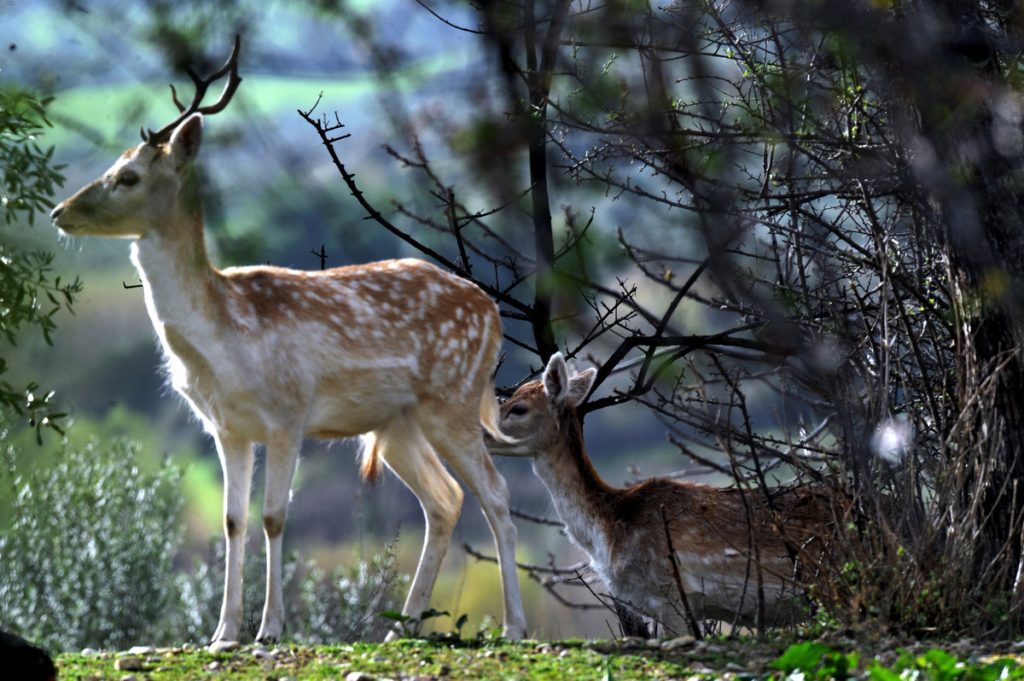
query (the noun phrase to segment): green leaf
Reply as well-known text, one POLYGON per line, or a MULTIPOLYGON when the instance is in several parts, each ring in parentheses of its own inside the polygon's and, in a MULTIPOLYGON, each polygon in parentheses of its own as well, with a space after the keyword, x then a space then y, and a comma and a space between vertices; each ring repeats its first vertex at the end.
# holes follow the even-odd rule
POLYGON ((772 667, 784 672, 811 671, 818 667, 823 657, 834 650, 830 647, 816 642, 802 642, 789 646, 785 652, 771 663, 772 667))
POLYGON ((402 623, 406 623, 413 619, 412 617, 395 610, 386 610, 378 613, 380 617, 402 623))

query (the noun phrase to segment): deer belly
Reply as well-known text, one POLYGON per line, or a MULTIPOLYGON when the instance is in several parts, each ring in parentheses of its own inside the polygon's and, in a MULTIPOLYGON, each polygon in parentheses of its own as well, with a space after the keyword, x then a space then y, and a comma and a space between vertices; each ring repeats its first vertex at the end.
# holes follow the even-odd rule
POLYGON ((384 372, 377 370, 347 371, 344 377, 334 377, 322 381, 311 405, 306 431, 307 436, 322 439, 335 439, 354 436, 382 428, 403 410, 417 402, 414 379, 410 371, 394 370, 384 372))

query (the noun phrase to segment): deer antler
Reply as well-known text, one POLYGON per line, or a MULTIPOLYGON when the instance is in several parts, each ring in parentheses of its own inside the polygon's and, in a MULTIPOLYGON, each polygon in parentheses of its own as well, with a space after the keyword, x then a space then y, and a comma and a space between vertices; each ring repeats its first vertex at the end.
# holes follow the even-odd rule
POLYGON ((140 128, 141 137, 147 144, 156 145, 167 141, 173 131, 182 121, 193 113, 212 114, 222 111, 230 101, 242 80, 238 73, 238 55, 240 48, 240 36, 236 34, 232 50, 227 60, 222 67, 205 78, 200 77, 192 68, 185 68, 195 86, 195 92, 191 102, 186 108, 180 101, 175 87, 171 83, 172 98, 180 113, 171 123, 157 131, 140 128), (210 85, 226 75, 228 79, 217 102, 205 107, 200 105, 210 85))

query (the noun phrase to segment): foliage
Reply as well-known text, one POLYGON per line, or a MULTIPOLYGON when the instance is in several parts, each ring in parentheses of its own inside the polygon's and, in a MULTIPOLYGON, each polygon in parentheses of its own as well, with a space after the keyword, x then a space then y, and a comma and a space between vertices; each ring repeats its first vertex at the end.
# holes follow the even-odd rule
POLYGON ((22 214, 32 225, 37 211, 48 211, 52 204, 52 197, 56 187, 62 186, 64 179, 60 172, 63 167, 52 165, 53 147, 42 149, 36 141, 39 136, 50 123, 46 116, 46 108, 53 98, 40 98, 30 93, 0 86, 0 156, 3 160, 0 202, 4 224, 11 225, 22 214))
POLYGON ((54 465, 21 476, 11 446, 4 451, 6 469, 0 472, 0 479, 13 489, 15 501, 11 525, 0 531, 0 628, 11 629, 49 648, 125 647, 141 640, 167 641, 175 634, 165 628, 167 612, 178 608, 178 595, 169 576, 181 542, 180 499, 177 492, 181 472, 167 462, 156 473, 143 473, 137 465, 138 447, 121 440, 105 447, 95 443, 79 448, 66 448, 54 465))
MULTIPOLYGON (((223 540, 212 538, 207 556, 193 558, 187 571, 174 569, 182 550, 181 471, 166 460, 155 470, 142 459, 138 445, 121 439, 106 447, 93 442, 75 446, 65 445, 48 465, 21 472, 14 447, 7 444, 0 479, 13 498, 9 525, 0 528, 0 627, 16 631, 51 649, 124 648, 140 643, 163 644, 181 641, 204 642, 216 627, 223 581, 223 540)), ((396 607, 409 579, 395 568, 396 537, 382 553, 326 573, 310 561, 301 563, 295 554, 288 556, 282 569, 294 641, 333 642, 383 638, 388 623, 377 614, 396 607)), ((263 553, 258 544, 246 552, 244 632, 252 641, 260 624, 264 582, 263 553)))
POLYGON ((846 653, 817 642, 803 642, 791 645, 771 666, 781 672, 783 679, 823 681, 862 678, 872 681, 992 681, 1024 678, 1024 667, 1014 659, 1004 658, 983 662, 975 660, 964 661, 937 647, 920 654, 902 653, 891 667, 884 665, 874 658, 861 665, 861 656, 855 652, 846 653))
MULTIPOLYGON (((301 561, 296 554, 287 554, 282 567, 282 580, 287 612, 287 639, 308 644, 345 642, 382 639, 387 630, 387 622, 378 615, 397 606, 408 582, 407 576, 398 573, 395 564, 396 536, 381 553, 326 572, 311 561, 301 561)), ((224 548, 222 538, 212 538, 206 556, 192 558, 191 570, 176 575, 176 584, 181 596, 181 607, 168 615, 178 639, 201 643, 216 629, 224 571, 224 548)), ((252 641, 259 629, 264 595, 264 555, 259 542, 247 547, 243 568, 244 590, 243 641, 252 641)))
MULTIPOLYGON (((52 164, 53 146, 43 150, 36 141, 40 133, 50 124, 46 117, 46 108, 51 100, 0 85, 0 207, 4 225, 10 226, 23 217, 32 225, 37 212, 49 210, 55 189, 63 184, 60 167, 52 164)), ((68 283, 52 276, 52 254, 47 252, 19 252, 0 242, 0 333, 6 342, 13 345, 20 330, 27 326, 37 327, 49 345, 55 325, 54 316, 63 308, 70 309, 82 286, 78 280, 68 283)), ((28 419, 40 441, 44 427, 60 432, 59 420, 66 415, 52 410, 53 392, 40 392, 39 384, 33 382, 19 389, 4 381, 0 381, 0 405, 28 419)), ((8 370, 7 362, 0 357, 0 377, 8 370)))
POLYGON ((298 626, 293 638, 308 644, 381 640, 388 631, 387 613, 397 611, 409 582, 408 576, 397 573, 396 558, 398 539, 397 533, 382 552, 367 559, 360 558, 347 566, 339 566, 328 574, 308 561, 305 566, 306 572, 300 584, 296 611, 291 614, 291 618, 298 626))

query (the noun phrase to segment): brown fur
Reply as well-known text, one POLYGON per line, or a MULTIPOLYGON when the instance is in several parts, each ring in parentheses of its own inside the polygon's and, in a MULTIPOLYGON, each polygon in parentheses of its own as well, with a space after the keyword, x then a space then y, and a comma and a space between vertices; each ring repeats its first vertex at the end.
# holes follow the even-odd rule
POLYGON ((548 488, 571 537, 590 554, 595 568, 615 594, 661 620, 670 631, 687 627, 678 615, 682 610, 669 556, 673 551, 698 618, 718 618, 753 624, 757 601, 765 588, 765 623, 799 616, 799 604, 791 608, 819 558, 829 514, 826 497, 812 489, 772 490, 768 499, 762 490, 725 489, 697 483, 657 478, 626 487, 611 486, 600 477, 586 451, 574 404, 552 400, 547 390, 560 391, 561 381, 555 373, 553 382, 535 381, 523 385, 501 408, 501 429, 517 442, 507 446, 488 440, 492 453, 531 454, 535 461, 534 469, 548 488), (704 583, 716 585, 720 592, 702 592, 704 583), (668 524, 671 552, 664 523, 668 524), (666 598, 676 605, 664 605, 666 598))

